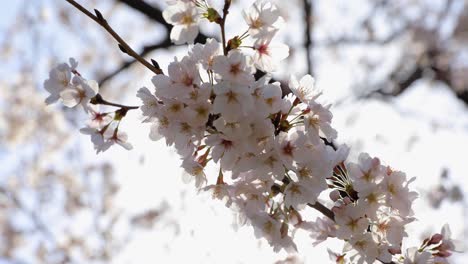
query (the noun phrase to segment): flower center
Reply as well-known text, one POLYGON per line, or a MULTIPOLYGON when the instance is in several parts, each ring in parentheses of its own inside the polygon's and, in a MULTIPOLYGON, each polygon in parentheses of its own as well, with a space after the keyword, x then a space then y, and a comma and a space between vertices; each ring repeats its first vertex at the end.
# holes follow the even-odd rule
POLYGON ((258 19, 251 20, 250 28, 251 27, 253 29, 258 29, 262 27, 263 25, 263 23, 260 18, 256 18, 258 19))
POLYGON ((185 84, 187 86, 192 86, 193 84, 193 78, 189 77, 191 76, 185 75, 182 80, 183 84, 185 84))
POLYGON ((240 63, 236 63, 238 64, 232 64, 230 69, 230 73, 234 74, 232 75, 236 75, 241 71, 240 68, 240 63))
POLYGON ((233 146, 233 142, 228 140, 223 139, 221 142, 221 145, 223 145, 225 149, 228 149, 232 147, 233 146))
POLYGON ((181 22, 181 24, 188 25, 192 24, 194 22, 193 18, 190 14, 186 14, 182 17, 181 22))
POLYGON ((261 45, 257 48, 258 52, 262 55, 269 55, 268 49, 268 45, 264 44, 261 45))
POLYGON ((284 147, 282 149, 283 154, 287 155, 292 157, 293 156, 293 152, 295 148, 291 143, 291 142, 288 141, 284 147))
POLYGON ((226 94, 228 101, 227 99, 228 103, 237 102, 237 94, 232 91, 230 91, 226 94))

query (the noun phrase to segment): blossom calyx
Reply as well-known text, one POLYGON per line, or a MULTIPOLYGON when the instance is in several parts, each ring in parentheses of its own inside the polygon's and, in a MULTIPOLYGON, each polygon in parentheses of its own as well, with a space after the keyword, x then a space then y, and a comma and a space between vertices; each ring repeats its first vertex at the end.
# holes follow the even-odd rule
POLYGON ((123 117, 125 117, 128 111, 128 109, 126 108, 122 108, 116 111, 115 112, 114 120, 118 121, 122 120, 123 117))
POLYGON ((221 16, 219 14, 216 9, 215 9, 211 7, 207 9, 205 13, 203 13, 203 17, 207 19, 208 21, 213 22, 219 24, 221 24, 222 20, 221 16))
POLYGON ((242 41, 240 37, 239 36, 235 36, 235 37, 229 40, 227 44, 227 49, 228 51, 239 48, 242 43, 242 41))
POLYGON ((90 99, 90 103, 95 105, 104 103, 104 100, 100 94, 99 93, 97 94, 93 97, 90 99))

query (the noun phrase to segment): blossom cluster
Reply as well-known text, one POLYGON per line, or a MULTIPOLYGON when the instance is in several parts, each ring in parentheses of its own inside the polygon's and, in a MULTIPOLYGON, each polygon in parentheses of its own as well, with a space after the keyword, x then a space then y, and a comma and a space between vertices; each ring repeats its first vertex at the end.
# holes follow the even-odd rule
MULTIPOLYGON (((225 41, 224 23, 231 1, 225 0, 224 10, 217 10, 202 0, 170 0, 162 16, 173 26, 170 39, 177 44, 192 43, 198 34, 198 23, 204 19, 220 25, 223 40, 208 39, 205 44, 198 43, 190 47, 188 54, 171 62, 166 74, 159 74, 151 78, 155 88, 142 87, 137 94, 143 104, 140 108, 145 122, 151 124, 149 137, 153 140, 164 139, 168 146, 174 146, 182 161, 181 167, 186 171, 185 180, 194 181, 197 189, 212 192, 214 198, 222 200, 235 211, 237 224, 252 226, 257 237, 266 239, 275 250, 297 250, 293 235, 298 230, 307 231, 317 244, 332 236, 347 242, 342 253, 334 255, 337 263, 348 261, 352 263, 398 263, 442 263, 456 248, 447 232, 429 239, 417 250, 410 249, 404 254, 402 249, 403 239, 408 236, 405 226, 414 221, 412 204, 417 195, 409 187, 410 182, 404 173, 382 164, 379 159, 362 153, 357 163, 347 162, 349 149, 345 145, 337 146, 332 142, 337 138, 337 131, 332 127, 330 105, 323 103, 322 93, 316 86, 312 76, 306 75, 298 79, 292 75, 286 88, 270 76, 289 54, 289 47, 273 40, 283 23, 278 9, 269 1, 259 0, 242 13, 247 28, 245 32, 225 41), (303 216, 307 207, 315 208, 326 216, 313 221, 304 220, 303 216), (220 169, 217 177, 210 177, 205 174, 209 163, 220 169), (330 210, 318 199, 322 194, 329 195, 333 206, 330 210), (292 92, 284 96, 287 89, 292 92)), ((113 118, 107 119, 108 114, 93 111, 88 102, 106 104, 91 84, 75 72, 76 63, 60 65, 52 71, 44 86, 51 94, 47 101, 54 102, 60 98, 68 106, 82 104, 99 122, 91 124, 81 132, 89 134, 98 152, 106 150, 111 142, 118 143, 128 148, 125 135, 119 135, 118 126, 128 107, 117 110, 113 118), (108 130, 113 131, 112 136, 105 136, 108 130), (108 128, 116 122, 115 129, 108 128), (72 72, 76 76, 70 81, 72 72)))
POLYGON ((76 69, 78 64, 72 57, 68 63, 61 63, 51 70, 49 74, 49 78, 44 82, 44 89, 51 94, 46 99, 46 104, 51 104, 60 101, 67 107, 72 108, 81 105, 90 118, 87 126, 79 130, 84 134, 90 135, 95 149, 97 153, 104 151, 114 144, 118 144, 128 150, 132 149, 132 145, 127 142, 128 135, 119 129, 120 121, 129 109, 122 107, 118 110, 113 112, 102 112, 97 104, 107 104, 98 93, 99 88, 96 81, 84 79, 76 69))
POLYGON ((358 263, 373 263, 377 260, 387 263, 391 262, 393 255, 400 253, 403 240, 407 235, 405 225, 414 221, 411 205, 417 194, 409 189, 408 185, 413 179, 407 180, 404 172, 396 171, 387 166, 383 166, 378 158, 373 158, 364 153, 360 155, 358 163, 341 164, 335 168, 334 175, 331 179, 336 189, 330 193, 330 197, 335 203, 333 210, 335 214, 336 229, 327 233, 347 242, 345 248, 352 260, 358 263))

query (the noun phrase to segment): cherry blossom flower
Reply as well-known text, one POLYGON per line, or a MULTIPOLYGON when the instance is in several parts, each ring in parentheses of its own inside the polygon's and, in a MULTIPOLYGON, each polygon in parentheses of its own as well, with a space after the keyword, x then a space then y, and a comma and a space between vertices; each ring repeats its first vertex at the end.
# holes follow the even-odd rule
POLYGON ((211 38, 206 41, 205 45, 198 43, 193 46, 189 52, 189 56, 202 65, 203 68, 207 70, 213 70, 213 66, 214 58, 222 53, 222 49, 221 44, 216 40, 211 38))
POLYGON ((398 171, 392 171, 390 174, 385 176, 383 182, 382 181, 384 191, 386 192, 386 203, 394 209, 398 210, 401 216, 410 216, 414 213, 411 208, 413 200, 417 198, 417 193, 409 190, 408 185, 411 181, 407 182, 405 173, 398 171))
POLYGON ((310 102, 308 107, 305 111, 304 118, 304 125, 308 135, 311 140, 317 140, 321 137, 324 137, 330 141, 336 138, 337 134, 336 130, 331 127, 332 114, 327 107, 325 107, 320 104, 314 102, 310 102))
POLYGON ((344 251, 352 250, 351 254, 355 254, 351 258, 352 262, 359 264, 372 263, 376 260, 379 255, 378 245, 377 242, 371 233, 360 234, 356 235, 349 239, 348 244, 352 248, 345 248, 344 251))
POLYGON ((378 219, 376 223, 372 225, 373 231, 379 238, 380 241, 385 241, 391 246, 399 246, 403 239, 407 234, 405 231, 405 225, 412 221, 410 220, 405 220, 398 216, 393 215, 381 214, 378 219))
POLYGON ((345 264, 346 262, 345 258, 346 254, 339 254, 334 252, 329 249, 327 249, 327 251, 329 255, 329 259, 335 263, 338 264, 345 264))
POLYGON ((314 204, 317 200, 318 195, 324 190, 326 189, 326 184, 325 180, 321 181, 319 179, 311 178, 313 179, 304 180, 296 182, 292 182, 288 184, 284 192, 284 203, 287 209, 290 205, 296 209, 301 209, 308 203, 314 204))
POLYGON ((70 59, 71 67, 69 64, 65 63, 60 64, 54 68, 49 72, 49 79, 45 80, 44 85, 45 90, 50 93, 45 102, 49 104, 59 101, 61 92, 74 86, 71 83, 72 76, 72 72, 77 66, 75 59, 70 59))
MULTIPOLYGON (((364 189, 360 187, 358 192, 359 202, 366 208, 367 208, 366 212, 366 216, 371 219, 377 219, 377 214, 379 209, 385 201, 385 195, 380 185, 378 186, 368 186, 368 187, 364 189)), ((357 185, 353 183, 353 188, 356 188, 357 185)))
POLYGON ((281 132, 276 138, 276 148, 282 160, 285 167, 292 169, 297 162, 305 162, 310 160, 311 156, 308 154, 312 154, 315 148, 315 145, 309 141, 303 130, 299 128, 293 128, 286 132, 281 132))
POLYGON ((204 126, 208 120, 210 112, 212 111, 212 104, 205 100, 206 101, 201 101, 187 106, 185 109, 185 113, 187 117, 187 122, 192 125, 195 126, 204 126))
POLYGON ((283 163, 281 159, 276 150, 272 149, 268 151, 267 151, 259 156, 260 163, 261 165, 255 170, 257 171, 259 175, 270 175, 270 174, 277 177, 277 178, 281 180, 284 175, 284 168, 283 163))
POLYGON ((101 129, 99 129, 91 127, 86 127, 81 129, 80 128, 80 132, 86 135, 90 135, 91 136, 91 140, 94 145, 94 149, 95 149, 97 154, 101 152, 106 151, 113 144, 110 142, 104 139, 104 133, 107 128, 101 129))
POLYGON ((276 70, 278 66, 279 62, 283 60, 289 56, 289 48, 287 45, 280 43, 271 43, 271 39, 259 39, 254 43, 254 47, 255 53, 253 59, 256 67, 260 70, 267 72, 272 72, 276 70))
POLYGON ((323 93, 315 87, 315 82, 314 78, 310 75, 305 75, 304 78, 303 76, 299 82, 295 77, 296 76, 291 76, 289 82, 289 87, 295 96, 300 99, 302 103, 308 104, 314 100, 315 100, 323 93))
POLYGON ((213 199, 221 200, 225 202, 226 207, 231 207, 233 202, 232 195, 230 194, 235 191, 233 186, 227 184, 223 182, 222 182, 214 184, 210 185, 209 185, 201 189, 204 191, 211 192, 212 194, 213 199))
POLYGON ((202 164, 201 164, 195 160, 187 158, 185 158, 182 163, 182 167, 185 171, 184 176, 183 178, 185 182, 190 182, 194 180, 195 180, 195 185, 197 188, 201 188, 207 181, 206 176, 204 172, 204 168, 202 164))
POLYGON ((152 124, 150 131, 149 138, 154 141, 157 141, 165 137, 166 143, 169 146, 173 144, 175 139, 175 134, 173 122, 175 122, 169 118, 165 115, 163 114, 155 120, 152 124))
POLYGON ((265 213, 266 214, 257 214, 251 218, 252 224, 255 227, 254 230, 256 237, 261 238, 265 238, 270 244, 275 252, 279 251, 281 248, 285 248, 289 252, 293 251, 297 251, 297 247, 289 236, 285 235, 284 231, 282 232, 282 226, 281 222, 277 220, 265 213))
POLYGON ((212 147, 212 150, 211 154, 213 161, 217 162, 220 161, 221 168, 224 170, 231 170, 235 164, 238 158, 242 153, 242 143, 240 142, 231 140, 227 137, 223 135, 219 134, 215 134, 207 137, 206 142, 207 145, 212 147))
POLYGON ((198 26, 199 15, 198 10, 194 4, 190 2, 184 1, 186 2, 180 1, 168 6, 163 12, 163 16, 166 21, 175 26, 171 29, 170 38, 175 44, 192 43, 198 34, 199 31, 198 26))
POLYGON ((380 183, 383 179, 385 173, 383 167, 382 167, 378 158, 372 158, 366 153, 361 153, 358 159, 359 163, 357 164, 351 163, 347 166, 350 177, 352 178, 355 186, 355 190, 359 192, 359 191, 363 189, 370 188, 380 183))
POLYGON ((157 98, 150 92, 148 88, 144 87, 138 90, 137 95, 142 101, 143 104, 140 108, 142 112, 143 116, 147 117, 146 118, 143 122, 147 122, 154 118, 160 110, 161 107, 159 102, 157 98))
POLYGON ((169 64, 168 69, 168 76, 164 75, 157 75, 152 78, 152 81, 156 88, 156 96, 161 99, 167 98, 174 99, 179 98, 177 99, 189 98, 193 92, 196 88, 200 87, 200 77, 195 61, 186 56, 180 61, 175 61, 169 64))
POLYGON ((232 82, 228 81, 222 81, 214 86, 213 92, 217 95, 213 105, 212 113, 217 114, 221 114, 226 121, 238 121, 249 113, 253 108, 253 99, 251 95, 250 90, 247 86, 239 86, 232 82))
POLYGON ((249 136, 244 136, 249 153, 250 152, 257 154, 263 153, 274 147, 274 138, 273 133, 274 135, 275 128, 271 121, 262 117, 254 117, 249 121, 249 126, 252 131, 249 136))
POLYGON ((337 237, 343 239, 362 234, 367 230, 369 223, 365 216, 365 209, 363 206, 351 204, 349 204, 335 210, 335 220, 338 225, 337 233, 337 237))
POLYGON ((254 103, 256 107, 256 111, 258 115, 262 117, 266 117, 271 114, 274 114, 280 111, 283 103, 282 96, 282 91, 279 83, 277 82, 269 84, 263 84, 258 82, 264 82, 264 80, 256 81, 253 91, 254 103))
POLYGON ((276 6, 271 3, 272 2, 261 0, 256 0, 253 5, 242 13, 244 19, 249 27, 249 33, 252 37, 257 38, 268 37, 275 33, 281 25, 280 13, 276 6))
POLYGON ((127 150, 131 150, 133 147, 128 141, 127 143, 128 137, 127 133, 124 132, 118 129, 118 127, 114 129, 108 129, 104 132, 104 136, 111 145, 113 144, 117 144, 121 146, 127 150))
POLYGON ((98 106, 96 105, 89 104, 85 107, 87 108, 86 112, 90 115, 90 119, 88 123, 88 126, 92 128, 102 128, 112 122, 113 118, 110 113, 101 112, 98 106))
POLYGON ((229 81, 233 83, 245 85, 249 85, 254 82, 254 78, 252 74, 254 73, 255 69, 252 64, 249 57, 243 54, 238 50, 234 50, 229 52, 228 56, 218 56, 214 58, 213 67, 214 72, 218 74, 221 77, 218 79, 225 81, 229 81))
POLYGON ((93 80, 86 80, 76 75, 72 80, 73 85, 71 87, 67 88, 60 93, 60 97, 61 97, 64 105, 68 107, 74 107, 80 104, 84 107, 85 111, 87 109, 86 105, 88 104, 91 98, 95 96, 98 92, 99 88, 97 82, 93 80))

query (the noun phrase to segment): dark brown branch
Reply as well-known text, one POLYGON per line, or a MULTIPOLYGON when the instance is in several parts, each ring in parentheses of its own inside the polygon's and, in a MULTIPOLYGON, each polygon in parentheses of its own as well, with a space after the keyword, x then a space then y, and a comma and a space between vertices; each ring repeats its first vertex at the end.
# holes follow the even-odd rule
MULTIPOLYGON (((129 60, 124 62, 118 67, 114 70, 103 77, 102 78, 99 82, 100 86, 103 86, 103 84, 109 81, 120 73, 127 69, 135 63, 138 61, 136 60, 129 60)), ((140 54, 143 57, 147 55, 153 51, 160 49, 166 49, 172 46, 172 43, 169 37, 169 34, 167 34, 166 38, 161 42, 157 44, 145 46, 140 54)), ((199 34, 195 40, 195 43, 205 43, 207 38, 208 37, 202 34, 199 34)))
POLYGON ((313 60, 312 62, 313 46, 312 37, 313 31, 312 33, 314 23, 313 18, 313 0, 303 0, 304 10, 305 33, 304 31, 305 40, 304 47, 306 51, 307 73, 309 74, 313 74, 313 60))
POLYGON ((90 12, 85 8, 73 0, 65 0, 87 16, 103 27, 119 44, 120 49, 134 58, 147 68, 154 72, 156 74, 162 74, 162 71, 154 66, 149 62, 147 61, 132 49, 113 29, 103 17, 99 11, 95 10, 96 16, 90 12))
MULTIPOLYGON (((164 19, 162 15, 162 11, 158 8, 144 1, 140 0, 116 0, 119 2, 126 5, 131 8, 143 14, 149 19, 154 21, 164 26, 167 31, 165 39, 161 42, 152 45, 146 46, 142 50, 139 55, 143 57, 147 55, 151 52, 158 49, 163 49, 171 47, 172 43, 169 36, 170 30, 172 29, 172 25, 168 24, 164 19)), ((118 67, 110 73, 105 75, 99 82, 102 87, 104 83, 109 81, 117 75, 125 70, 134 64, 138 60, 129 60, 124 62, 118 67)), ((208 37, 202 33, 200 33, 195 40, 195 43, 205 43, 208 37)))
POLYGON ((165 21, 162 14, 161 10, 157 8, 150 4, 149 4, 142 0, 117 0, 117 1, 127 5, 128 6, 140 12, 145 15, 150 19, 161 24, 166 27, 169 31, 173 27, 165 21))
POLYGON ((334 211, 332 211, 319 202, 317 201, 316 203, 312 204, 313 203, 308 203, 307 205, 317 210, 327 217, 331 219, 333 221, 335 221, 335 216, 333 212, 334 211))
MULTIPOLYGON (((102 86, 120 73, 131 66, 138 61, 134 59, 133 60, 129 60, 124 62, 117 68, 103 77, 104 78, 100 79, 98 83, 102 86)), ((151 52, 155 50, 163 48, 167 48, 171 46, 171 42, 168 36, 163 42, 159 43, 160 44, 145 46, 142 51, 139 55, 143 57, 147 55, 151 52)))
POLYGON ((226 45, 226 41, 225 26, 226 19, 229 12, 229 8, 231 4, 231 0, 225 0, 223 10, 223 16, 220 23, 221 33, 222 43, 224 55, 227 55, 228 51, 228 49, 226 45))
POLYGON ((97 104, 104 105, 112 106, 114 107, 118 107, 126 111, 131 110, 137 109, 140 107, 138 106, 128 106, 120 104, 114 103, 107 101, 99 94, 98 93, 95 97, 91 98, 90 103, 92 104, 99 105, 97 104))

